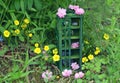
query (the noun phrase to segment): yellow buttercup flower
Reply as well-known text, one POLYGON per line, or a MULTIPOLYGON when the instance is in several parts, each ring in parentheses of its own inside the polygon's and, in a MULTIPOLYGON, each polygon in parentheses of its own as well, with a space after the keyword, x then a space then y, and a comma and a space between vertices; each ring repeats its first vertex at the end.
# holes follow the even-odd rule
POLYGON ((27 26, 27 24, 22 24, 21 27, 23 29, 25 29, 27 26))
POLYGON ((19 25, 19 21, 18 20, 14 20, 14 23, 17 27, 19 25))
POLYGON ((100 54, 98 53, 100 52, 96 50, 94 53, 96 55, 100 54))
POLYGON ((59 61, 60 60, 60 56, 58 55, 54 55, 53 57, 53 61, 59 61))
POLYGON ((53 54, 58 54, 58 49, 56 48, 54 49, 53 50, 53 54))
POLYGON ((32 37, 33 36, 32 33, 29 33, 29 37, 32 37))
POLYGON ((88 54, 88 59, 90 60, 94 59, 94 57, 91 53, 89 56, 88 54))
POLYGON ((96 47, 96 50, 100 50, 100 48, 98 47, 96 47))
POLYGON ((88 61, 87 57, 83 57, 82 60, 83 63, 88 62, 88 61))
POLYGON ((100 48, 96 47, 96 49, 94 53, 96 55, 98 55, 100 52, 100 48))
POLYGON ((61 76, 56 76, 57 79, 61 78, 59 77, 61 76))
POLYGON ((40 46, 38 45, 40 44, 36 43, 34 45, 36 48, 40 46))
POLYGON ((7 30, 6 29, 3 33, 3 34, 5 37, 9 37, 10 36, 10 32, 7 30))
POLYGON ((49 46, 44 46, 44 50, 47 51, 49 50, 49 46))
POLYGON ((103 37, 104 37, 105 40, 108 40, 109 39, 109 35, 105 33, 103 37))
POLYGON ((34 53, 39 54, 41 53, 41 49, 37 47, 37 48, 34 49, 34 53))
POLYGON ((14 32, 17 34, 21 33, 20 32, 19 28, 18 30, 17 28, 14 32))
POLYGON ((29 24, 30 20, 29 22, 29 19, 25 18, 24 21, 24 23, 29 24))

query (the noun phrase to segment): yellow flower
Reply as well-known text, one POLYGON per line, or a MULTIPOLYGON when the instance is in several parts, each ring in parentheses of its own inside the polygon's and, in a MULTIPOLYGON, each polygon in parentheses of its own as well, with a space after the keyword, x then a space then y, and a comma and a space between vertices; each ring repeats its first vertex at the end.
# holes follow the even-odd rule
POLYGON ((36 48, 40 46, 38 45, 40 44, 36 43, 34 45, 36 48))
POLYGON ((53 57, 53 61, 59 61, 60 60, 60 56, 58 55, 54 55, 53 57))
POLYGON ((98 47, 96 47, 96 50, 100 50, 100 48, 98 47))
POLYGON ((88 59, 90 60, 94 59, 94 57, 91 53, 89 56, 88 54, 88 59))
POLYGON ((44 46, 44 50, 47 51, 49 50, 49 46, 44 46))
POLYGON ((98 53, 100 52, 96 50, 94 53, 96 55, 100 54, 98 53))
POLYGON ((58 54, 58 49, 56 48, 54 49, 53 50, 53 54, 58 54))
POLYGON ((24 23, 29 24, 30 20, 29 22, 29 19, 25 18, 24 21, 24 23))
POLYGON ((83 64, 84 63, 88 61, 87 57, 83 57, 82 60, 83 64))
POLYGON ((10 36, 10 32, 7 30, 6 29, 3 33, 3 34, 5 37, 9 37, 10 36))
POLYGON ((14 20, 14 23, 17 27, 19 25, 19 21, 18 20, 14 20))
POLYGON ((96 49, 94 53, 96 55, 98 55, 100 52, 100 48, 96 47, 96 49))
POLYGON ((34 53, 39 54, 41 53, 41 49, 37 47, 37 48, 34 49, 34 53))
POLYGON ((14 32, 17 34, 21 33, 20 32, 19 28, 18 30, 17 28, 14 32))
POLYGON ((25 29, 27 26, 27 24, 22 24, 21 27, 23 29, 25 29))
POLYGON ((61 76, 56 76, 57 79, 61 78, 59 77, 61 76))
POLYGON ((32 37, 33 36, 32 33, 29 33, 29 37, 32 37))
POLYGON ((109 39, 109 35, 105 33, 103 37, 104 37, 105 40, 108 40, 109 39))

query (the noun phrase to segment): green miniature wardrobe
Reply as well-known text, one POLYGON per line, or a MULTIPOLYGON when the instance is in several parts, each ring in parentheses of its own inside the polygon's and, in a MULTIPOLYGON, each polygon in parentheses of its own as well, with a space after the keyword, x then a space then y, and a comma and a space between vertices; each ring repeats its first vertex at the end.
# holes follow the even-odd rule
POLYGON ((66 68, 70 68, 72 66, 70 66, 72 62, 77 62, 80 66, 81 68, 82 60, 82 24, 83 16, 81 15, 77 15, 70 13, 69 13, 64 17, 66 18, 58 18, 57 23, 57 41, 59 52, 60 58, 59 65, 59 69, 62 70, 66 68))

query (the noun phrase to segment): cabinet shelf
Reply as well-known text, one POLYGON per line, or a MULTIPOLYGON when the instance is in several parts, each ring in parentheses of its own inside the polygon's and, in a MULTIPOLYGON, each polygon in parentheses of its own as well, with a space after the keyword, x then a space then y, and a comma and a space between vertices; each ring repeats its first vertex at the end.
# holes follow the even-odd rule
POLYGON ((68 48, 63 47, 62 50, 69 50, 69 49, 74 50, 81 49, 79 47, 77 48, 70 48, 66 47, 68 48))
MULTIPOLYGON (((70 39, 80 39, 80 37, 78 36, 71 36, 70 39)), ((67 39, 69 39, 69 37, 63 37, 62 40, 67 39)))
POLYGON ((66 30, 71 29, 80 29, 80 26, 72 26, 70 27, 63 27, 59 29, 59 31, 62 30, 60 31, 64 30, 68 29, 66 30))
POLYGON ((80 37, 78 36, 72 36, 71 39, 80 39, 80 37))
POLYGON ((71 26, 71 29, 80 29, 80 26, 71 26))
POLYGON ((71 56, 62 56, 62 59, 70 59, 68 58, 73 59, 79 59, 81 57, 78 55, 73 55, 71 56))

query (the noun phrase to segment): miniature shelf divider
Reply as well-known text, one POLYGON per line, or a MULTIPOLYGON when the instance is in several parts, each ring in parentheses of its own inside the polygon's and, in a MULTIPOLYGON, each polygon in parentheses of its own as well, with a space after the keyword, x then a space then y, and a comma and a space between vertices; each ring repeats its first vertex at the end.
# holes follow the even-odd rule
POLYGON ((58 18, 57 23, 57 44, 59 51, 60 58, 59 65, 59 69, 62 70, 66 68, 70 68, 71 63, 73 62, 77 62, 80 66, 81 69, 82 59, 82 26, 83 16, 81 15, 77 15, 70 13, 69 13, 64 17, 66 18, 58 18))

